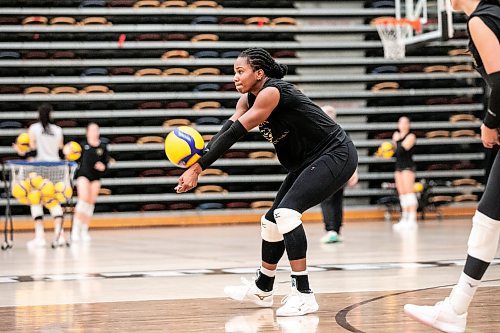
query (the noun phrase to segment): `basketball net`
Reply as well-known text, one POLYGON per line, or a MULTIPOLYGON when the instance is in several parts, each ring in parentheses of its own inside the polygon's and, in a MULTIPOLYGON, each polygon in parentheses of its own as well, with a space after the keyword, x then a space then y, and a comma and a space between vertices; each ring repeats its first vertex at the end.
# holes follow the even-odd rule
POLYGON ((399 19, 392 17, 380 17, 373 20, 371 23, 376 26, 378 32, 382 42, 384 50, 384 57, 388 59, 403 59, 405 55, 406 42, 412 35, 413 30, 421 33, 421 25, 420 20, 399 19))

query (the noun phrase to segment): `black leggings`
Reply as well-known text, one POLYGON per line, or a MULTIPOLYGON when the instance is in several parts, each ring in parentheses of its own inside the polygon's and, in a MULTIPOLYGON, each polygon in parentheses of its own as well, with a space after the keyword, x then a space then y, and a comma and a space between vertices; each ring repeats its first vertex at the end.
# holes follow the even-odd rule
POLYGON ((333 150, 326 153, 305 168, 288 174, 280 188, 277 194, 273 205, 267 213, 265 217, 270 221, 276 223, 273 214, 275 209, 280 208, 287 208, 302 213, 308 209, 319 204, 331 195, 343 187, 353 174, 357 166, 358 158, 356 149, 352 142, 346 142, 333 150))
POLYGON ((340 234, 340 230, 343 223, 343 205, 344 187, 338 190, 338 191, 331 195, 325 200, 321 203, 321 207, 326 231, 334 231, 340 234))
POLYGON ((479 203, 478 207, 478 211, 495 220, 500 221, 500 153, 498 153, 491 168, 491 169, 486 186, 485 191, 479 203))

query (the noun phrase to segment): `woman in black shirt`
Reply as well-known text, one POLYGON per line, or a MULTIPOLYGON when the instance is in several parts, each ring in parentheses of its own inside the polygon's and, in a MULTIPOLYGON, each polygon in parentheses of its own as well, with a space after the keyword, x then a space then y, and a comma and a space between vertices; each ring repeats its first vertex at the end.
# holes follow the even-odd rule
POLYGON ((314 103, 291 84, 280 79, 286 74, 287 66, 276 63, 266 50, 259 48, 252 48, 243 51, 234 63, 234 81, 237 89, 242 95, 237 104, 235 113, 223 126, 220 132, 211 140, 203 157, 180 177, 176 189, 179 193, 187 191, 196 186, 200 172, 210 165, 251 129, 258 126, 264 138, 274 145, 279 161, 289 172, 277 194, 273 206, 261 219, 262 253, 262 262, 255 281, 247 285, 225 287, 225 293, 231 298, 241 301, 249 301, 261 306, 272 306, 273 284, 277 264, 286 249, 292 270, 292 290, 283 306, 276 311, 277 316, 291 316, 302 315, 317 311, 318 305, 309 286, 306 261, 307 240, 301 220, 302 212, 320 203, 343 186, 349 179, 357 167, 357 153, 353 144, 344 131, 314 103))
POLYGON ((87 141, 82 146, 82 154, 79 161, 79 167, 76 173, 77 183, 78 201, 75 207, 75 213, 71 236, 73 242, 84 241, 90 241, 90 237, 88 233, 89 224, 94 211, 95 204, 101 185, 100 179, 106 169, 109 158, 106 144, 100 140, 99 126, 95 123, 91 123, 87 126, 86 137, 87 141))

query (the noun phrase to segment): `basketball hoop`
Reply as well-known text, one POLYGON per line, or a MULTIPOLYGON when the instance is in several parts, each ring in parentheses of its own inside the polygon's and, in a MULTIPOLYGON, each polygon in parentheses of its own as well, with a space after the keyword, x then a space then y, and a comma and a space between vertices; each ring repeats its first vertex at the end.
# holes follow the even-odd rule
POLYGON ((401 59, 405 57, 405 50, 406 42, 412 35, 413 29, 419 34, 422 30, 422 29, 420 20, 411 20, 404 18, 399 19, 392 17, 379 17, 372 20, 371 24, 376 26, 379 35, 383 44, 384 52, 384 57, 388 59, 401 59))

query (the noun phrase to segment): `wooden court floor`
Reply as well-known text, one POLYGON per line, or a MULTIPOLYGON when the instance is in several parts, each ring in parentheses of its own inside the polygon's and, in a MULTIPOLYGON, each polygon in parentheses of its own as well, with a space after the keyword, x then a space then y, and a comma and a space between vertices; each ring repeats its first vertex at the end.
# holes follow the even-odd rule
MULTIPOLYGON (((470 219, 424 222, 416 232, 404 234, 394 233, 389 224, 368 222, 347 224, 344 229, 344 243, 324 245, 317 240, 324 234, 321 223, 307 223, 310 281, 320 306, 318 313, 300 317, 283 318, 274 316, 282 298, 289 291, 289 273, 285 259, 281 261, 276 281, 275 305, 271 308, 261 308, 229 300, 222 292, 224 285, 238 284, 241 276, 252 279, 260 256, 259 224, 108 230, 95 230, 91 243, 53 250, 49 248, 30 250, 23 246, 32 235, 27 233, 16 234, 14 249, 0 253, 0 332, 252 332, 316 333, 337 332, 393 333, 436 332, 410 319, 403 314, 404 303, 432 304, 447 296, 463 268, 467 239, 470 229, 470 219)), ((470 309, 467 333, 500 333, 500 260, 496 259, 490 267, 470 309)))
MULTIPOLYGON (((258 308, 248 305, 236 303, 221 298, 159 301, 141 301, 81 304, 71 304, 25 307, 10 307, 0 308, 1 332, 243 332, 323 333, 332 332, 364 332, 369 333, 406 332, 429 332, 433 330, 411 320, 402 313, 402 306, 408 302, 429 304, 437 301, 448 294, 448 290, 428 289, 423 291, 346 293, 328 294, 319 294, 317 298, 321 308, 319 312, 302 317, 277 317, 273 314, 277 304, 271 308, 258 308)), ((497 333, 500 329, 500 304, 490 296, 500 294, 500 287, 480 288, 469 315, 468 332, 497 333)))

